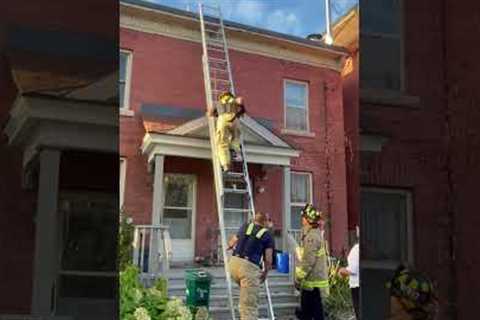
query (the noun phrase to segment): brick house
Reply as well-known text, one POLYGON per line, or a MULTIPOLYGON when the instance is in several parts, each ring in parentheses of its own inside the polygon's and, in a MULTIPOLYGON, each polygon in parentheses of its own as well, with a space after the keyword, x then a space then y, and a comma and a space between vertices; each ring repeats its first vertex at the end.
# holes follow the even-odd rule
MULTIPOLYGON (((125 212, 133 217, 134 225, 149 225, 161 223, 169 225, 173 247, 173 262, 190 262, 197 256, 209 256, 218 249, 217 232, 218 228, 207 125, 205 117, 206 106, 201 59, 201 42, 198 19, 191 13, 140 1, 122 1, 120 14, 121 80, 122 104, 120 109, 121 201, 125 212)), ((344 145, 345 137, 341 71, 348 52, 341 47, 328 47, 310 40, 289 36, 226 21, 226 31, 237 94, 245 96, 248 116, 242 121, 257 210, 265 210, 273 216, 278 248, 285 247, 287 232, 300 229, 299 211, 306 202, 312 202, 328 213, 330 222, 328 235, 334 254, 341 254, 348 242, 348 218, 345 152, 344 145)), ((226 227, 232 232, 247 218, 242 214, 225 214, 226 227)))

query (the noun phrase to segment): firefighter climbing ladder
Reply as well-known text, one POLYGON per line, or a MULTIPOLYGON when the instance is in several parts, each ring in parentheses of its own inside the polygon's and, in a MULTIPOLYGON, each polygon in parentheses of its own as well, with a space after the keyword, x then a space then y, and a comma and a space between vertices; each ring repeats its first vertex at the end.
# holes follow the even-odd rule
MULTIPOLYGON (((247 212, 253 219, 255 211, 252 192, 243 140, 241 136, 241 172, 233 172, 223 173, 217 156, 215 137, 215 121, 213 117, 208 117, 209 132, 211 145, 217 205, 221 238, 222 253, 225 269, 229 301, 232 319, 236 319, 232 290, 232 284, 227 264, 227 243, 224 216, 224 212, 243 214, 247 212), (230 208, 225 207, 226 196, 230 194, 242 194, 248 198, 248 209, 230 208), (238 181, 246 187, 239 189, 235 187, 238 181), (234 187, 227 187, 230 183, 234 187)), ((203 54, 202 58, 207 106, 211 111, 218 102, 218 96, 225 91, 235 94, 223 21, 219 5, 209 6, 199 3, 199 12, 202 38, 203 54)), ((265 289, 267 298, 269 319, 275 319, 268 283, 265 279, 265 289)))

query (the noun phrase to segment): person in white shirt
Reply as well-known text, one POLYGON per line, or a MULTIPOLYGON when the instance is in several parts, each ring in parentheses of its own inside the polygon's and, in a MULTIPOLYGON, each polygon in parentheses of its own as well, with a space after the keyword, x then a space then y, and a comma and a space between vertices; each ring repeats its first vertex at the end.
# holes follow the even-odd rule
MULTIPOLYGON (((359 315, 360 295, 360 281, 359 258, 359 243, 356 243, 351 249, 347 258, 348 262, 348 266, 345 268, 340 268, 339 271, 340 275, 349 277, 349 285, 351 289, 353 307, 355 312, 356 318, 358 320, 360 319, 359 315)), ((357 238, 359 232, 357 226, 357 238)))

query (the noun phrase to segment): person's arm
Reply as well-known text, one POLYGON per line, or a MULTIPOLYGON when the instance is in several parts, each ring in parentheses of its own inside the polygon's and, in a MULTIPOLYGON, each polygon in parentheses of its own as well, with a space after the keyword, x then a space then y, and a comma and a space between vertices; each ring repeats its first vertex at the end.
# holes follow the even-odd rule
POLYGON ((272 269, 274 248, 275 248, 274 240, 269 231, 266 237, 265 236, 264 245, 265 250, 264 253, 264 270, 262 271, 261 278, 261 282, 265 281, 269 271, 272 269))
POLYGON ((349 254, 347 259, 348 263, 348 267, 340 268, 339 271, 340 275, 344 276, 345 277, 353 275, 357 275, 359 272, 359 254, 358 245, 355 245, 351 250, 349 254))

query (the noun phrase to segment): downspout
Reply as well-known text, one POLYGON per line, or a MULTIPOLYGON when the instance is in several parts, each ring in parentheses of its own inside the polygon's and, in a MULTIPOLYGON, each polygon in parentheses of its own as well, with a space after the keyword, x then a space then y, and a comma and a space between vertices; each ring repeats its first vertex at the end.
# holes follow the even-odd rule
POLYGON ((442 15, 442 31, 443 37, 442 42, 443 74, 444 88, 443 92, 445 123, 446 136, 445 147, 446 156, 445 163, 447 178, 447 213, 449 229, 449 255, 450 259, 449 264, 450 276, 448 282, 448 306, 447 310, 449 319, 455 320, 458 318, 457 311, 457 288, 456 253, 456 218, 455 216, 456 190, 454 186, 454 174, 452 166, 452 155, 454 151, 452 147, 454 144, 454 129, 452 125, 452 119, 453 111, 450 106, 450 94, 451 84, 449 83, 448 60, 447 16, 447 0, 443 0, 441 13, 442 15))

